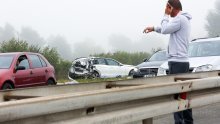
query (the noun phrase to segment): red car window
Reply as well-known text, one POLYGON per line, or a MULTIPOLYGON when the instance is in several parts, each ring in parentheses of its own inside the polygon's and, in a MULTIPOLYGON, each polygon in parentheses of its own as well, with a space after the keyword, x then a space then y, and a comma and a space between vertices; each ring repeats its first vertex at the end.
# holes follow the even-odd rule
POLYGON ((32 60, 32 67, 35 68, 39 68, 43 67, 42 62, 41 64, 40 58, 36 55, 31 54, 29 55, 31 62, 32 60))
POLYGON ((45 61, 46 60, 42 60, 44 59, 39 56, 39 58, 41 62, 43 67, 47 67, 47 65, 45 61))

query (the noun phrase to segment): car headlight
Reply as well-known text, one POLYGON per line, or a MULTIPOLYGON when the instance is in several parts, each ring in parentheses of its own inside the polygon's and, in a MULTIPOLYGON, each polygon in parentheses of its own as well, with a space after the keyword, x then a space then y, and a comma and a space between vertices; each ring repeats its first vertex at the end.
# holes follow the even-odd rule
POLYGON ((135 67, 134 70, 134 72, 138 72, 139 70, 139 68, 135 67))
POLYGON ((157 75, 158 76, 166 75, 166 69, 165 69, 161 67, 159 67, 157 75))
POLYGON ((205 65, 194 68, 193 72, 198 72, 209 71, 213 70, 213 65, 208 64, 206 65, 205 65))

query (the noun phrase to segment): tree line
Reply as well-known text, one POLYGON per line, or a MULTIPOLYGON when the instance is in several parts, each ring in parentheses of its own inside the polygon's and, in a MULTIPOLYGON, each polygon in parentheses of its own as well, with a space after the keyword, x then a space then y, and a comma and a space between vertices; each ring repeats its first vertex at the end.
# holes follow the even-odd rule
POLYGON ((152 54, 159 50, 162 50, 159 48, 157 49, 152 49, 152 52, 151 53, 145 52, 137 52, 131 53, 123 51, 119 51, 112 53, 111 52, 107 53, 103 53, 91 55, 91 56, 98 57, 111 58, 116 60, 124 64, 135 65, 137 65, 143 62, 144 60, 149 59, 152 54))

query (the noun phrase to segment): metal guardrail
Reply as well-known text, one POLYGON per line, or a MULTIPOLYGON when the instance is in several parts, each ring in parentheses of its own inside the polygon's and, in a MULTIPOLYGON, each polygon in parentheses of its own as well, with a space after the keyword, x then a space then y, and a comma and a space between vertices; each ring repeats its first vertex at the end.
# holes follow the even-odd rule
POLYGON ((125 87, 142 85, 147 84, 164 83, 173 82, 179 80, 199 79, 202 78, 219 76, 220 75, 220 71, 215 71, 211 72, 206 72, 194 73, 175 75, 163 76, 155 78, 144 78, 132 80, 113 81, 94 83, 86 83, 69 85, 53 86, 34 87, 32 88, 19 89, 6 91, 0 91, 0 102, 9 101, 7 100, 14 99, 22 99, 34 97, 47 96, 62 94, 69 93, 73 93, 80 92, 97 90, 114 88, 118 87, 121 88, 125 87))
MULTIPOLYGON (((150 118, 190 108, 193 108, 220 102, 220 81, 219 72, 208 72, 204 73, 201 73, 177 75, 143 79, 131 80, 107 83, 108 82, 102 83, 84 84, 84 90, 82 85, 73 85, 81 89, 77 91, 69 90, 60 92, 51 90, 40 97, 26 99, 14 101, 4 102, 0 102, 0 123, 8 124, 19 123, 30 123, 34 124, 44 123, 81 124, 85 124, 89 123, 100 124, 115 124, 135 122, 144 120, 143 123, 150 123, 152 122, 150 118), (177 93, 181 93, 182 92, 188 92, 189 97, 185 100, 174 100, 172 96, 177 93), (137 86, 120 87, 123 85, 132 85, 136 82, 137 86), (110 85, 112 85, 110 90, 105 87, 110 85), (98 89, 92 86, 98 86, 101 85, 98 89), (90 88, 87 90, 91 85, 94 89, 90 88), (55 92, 53 95, 49 92, 55 92), (179 81, 181 80, 187 80, 185 81, 179 81)), ((41 87, 42 89, 26 89, 14 91, 7 91, 1 92, 2 97, 8 96, 8 97, 16 95, 16 93, 28 93, 32 91, 33 96, 41 96, 33 91, 40 91, 45 88, 41 87)), ((67 86, 60 86, 58 87, 50 87, 49 90, 53 88, 56 89, 65 89, 67 86)))

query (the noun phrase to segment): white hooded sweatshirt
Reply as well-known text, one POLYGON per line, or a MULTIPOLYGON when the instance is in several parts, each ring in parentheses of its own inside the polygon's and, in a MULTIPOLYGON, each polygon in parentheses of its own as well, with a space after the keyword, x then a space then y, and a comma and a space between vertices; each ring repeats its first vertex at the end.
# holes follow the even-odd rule
POLYGON ((181 12, 177 13, 179 14, 171 20, 169 20, 169 16, 167 15, 165 15, 161 23, 161 27, 155 27, 155 31, 159 33, 166 34, 170 34, 170 36, 168 48, 168 61, 187 62, 188 62, 188 49, 190 37, 191 28, 190 21, 192 18, 190 14, 181 11, 181 12))

